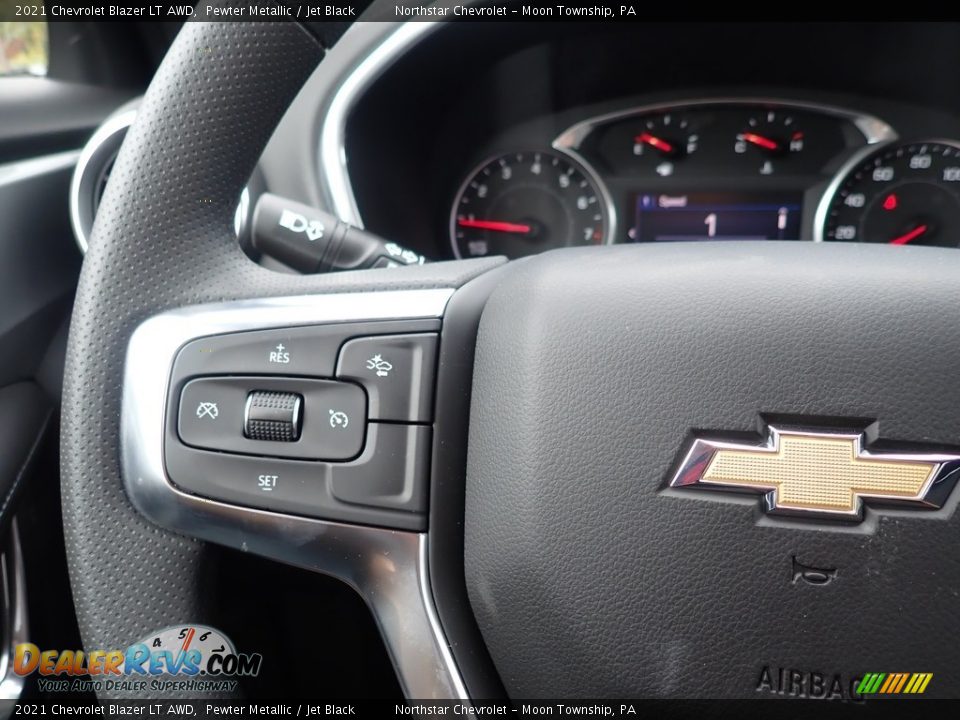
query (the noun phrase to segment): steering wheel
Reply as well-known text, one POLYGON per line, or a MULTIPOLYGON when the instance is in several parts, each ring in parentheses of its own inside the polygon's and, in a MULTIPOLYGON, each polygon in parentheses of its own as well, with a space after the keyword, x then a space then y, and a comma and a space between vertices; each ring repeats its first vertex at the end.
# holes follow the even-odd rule
MULTIPOLYGON (((949 446, 960 437, 960 288, 955 250, 807 243, 715 243, 560 250, 510 264, 495 258, 322 276, 279 275, 248 260, 231 230, 237 198, 283 112, 343 26, 190 22, 185 25, 151 84, 117 161, 97 217, 75 300, 63 400, 62 495, 71 582, 83 640, 88 648, 118 648, 161 628, 184 622, 210 622, 208 543, 230 546, 342 578, 362 595, 376 619, 408 697, 749 697, 765 694, 856 697, 865 673, 933 672, 932 694, 956 692, 955 594, 960 582, 949 446), (231 453, 189 448, 178 439, 178 403, 191 378, 248 372, 188 355, 252 338, 293 338, 332 358, 351 337, 394 335, 437 334, 439 350, 428 377, 431 412, 412 423, 374 422, 386 401, 366 386, 366 443, 359 460, 317 459, 308 502, 258 489, 231 453), (851 462, 891 462, 895 474, 928 462, 924 488, 886 493, 850 486, 852 513, 824 513, 817 483, 833 483, 835 468, 816 474, 817 454, 803 454, 777 482, 812 482, 796 513, 776 513, 787 493, 747 472, 708 488, 721 449, 754 458, 801 425, 796 437, 850 438, 851 462), (341 474, 368 461, 379 468, 372 496, 341 474), (396 427, 408 438, 380 457, 396 427)), ((279 389, 310 371, 270 373, 260 366, 247 373, 279 389)), ((322 361, 307 381, 330 382, 338 366, 322 361)), ((284 459, 279 482, 302 461, 284 459)))

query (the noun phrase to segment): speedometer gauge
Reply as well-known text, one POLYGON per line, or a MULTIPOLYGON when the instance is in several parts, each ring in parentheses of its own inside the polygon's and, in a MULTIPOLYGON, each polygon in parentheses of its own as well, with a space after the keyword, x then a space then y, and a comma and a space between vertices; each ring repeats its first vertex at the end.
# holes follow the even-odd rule
POLYGON ((817 217, 822 240, 871 242, 898 245, 931 245, 957 247, 960 243, 960 144, 939 140, 889 145, 854 163, 839 179, 832 193, 828 193, 817 217))
POLYGON ((603 244, 608 238, 610 217, 601 189, 584 169, 565 156, 549 151, 507 153, 487 161, 471 173, 456 196, 452 213, 450 232, 454 254, 461 258, 501 255, 516 258, 560 247, 603 244))

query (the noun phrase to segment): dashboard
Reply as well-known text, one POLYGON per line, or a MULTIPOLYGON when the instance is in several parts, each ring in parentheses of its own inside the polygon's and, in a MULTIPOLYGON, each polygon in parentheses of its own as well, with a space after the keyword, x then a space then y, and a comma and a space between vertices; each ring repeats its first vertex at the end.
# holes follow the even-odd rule
MULTIPOLYGON (((957 246, 960 242, 960 124, 952 98, 927 87, 924 76, 905 86, 902 78, 933 60, 913 46, 914 57, 883 54, 878 47, 887 29, 880 24, 862 49, 848 37, 846 43, 862 60, 860 67, 838 66, 821 75, 819 58, 790 55, 791 46, 830 41, 844 28, 827 24, 792 28, 776 25, 782 55, 737 42, 738 27, 721 40, 700 37, 695 57, 676 57, 684 48, 672 47, 673 85, 668 91, 634 51, 636 46, 664 42, 664 30, 675 33, 680 26, 643 27, 615 36, 549 27, 485 36, 473 26, 472 38, 445 28, 422 45, 455 44, 464 62, 452 70, 419 64, 416 49, 385 76, 356 107, 346 148, 359 210, 368 228, 436 259, 505 255, 514 259, 556 248, 584 245, 743 240, 846 242, 957 246), (754 85, 730 82, 747 63, 758 81, 781 72, 791 83, 754 85), (569 66, 590 47, 592 72, 569 66), (405 116, 384 111, 389 106, 406 108, 405 116), (765 70, 764 54, 777 60, 765 70), (422 87, 411 94, 412 75, 422 87), (696 62, 710 56, 709 70, 696 62), (712 57, 711 42, 724 50, 712 57), (401 106, 398 88, 408 88, 401 106), (873 86, 878 95, 860 94, 873 86)), ((904 28, 900 38, 946 32, 956 38, 957 26, 904 28)), ((697 36, 696 25, 686 26, 687 36, 697 36)))

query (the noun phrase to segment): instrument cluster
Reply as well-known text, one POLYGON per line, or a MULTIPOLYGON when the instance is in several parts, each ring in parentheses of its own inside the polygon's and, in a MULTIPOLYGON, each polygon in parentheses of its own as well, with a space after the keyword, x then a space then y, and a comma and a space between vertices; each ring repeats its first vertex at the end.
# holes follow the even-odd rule
POLYGON ((566 129, 546 147, 520 147, 488 157, 468 173, 455 196, 450 218, 451 247, 457 258, 501 254, 516 258, 558 247, 615 243, 745 240, 803 240, 958 245, 952 231, 960 228, 960 145, 950 140, 900 140, 892 127, 877 117, 826 105, 773 100, 723 99, 663 104, 625 110, 583 120, 566 129))

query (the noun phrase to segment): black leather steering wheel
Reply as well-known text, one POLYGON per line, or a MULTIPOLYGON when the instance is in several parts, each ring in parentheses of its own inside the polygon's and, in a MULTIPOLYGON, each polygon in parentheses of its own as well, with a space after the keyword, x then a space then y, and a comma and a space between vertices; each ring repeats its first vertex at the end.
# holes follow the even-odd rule
POLYGON ((754 494, 683 494, 669 482, 695 431, 724 432, 759 445, 759 420, 844 428, 879 421, 879 437, 925 450, 958 444, 960 436, 960 289, 956 251, 799 243, 688 244, 558 251, 503 267, 498 259, 307 277, 276 274, 251 262, 238 248, 231 226, 237 198, 283 112, 336 35, 291 23, 188 23, 155 77, 120 153, 98 213, 78 289, 69 344, 63 407, 62 494, 72 588, 84 643, 89 648, 117 648, 162 627, 184 622, 214 622, 207 607, 209 540, 340 576, 359 590, 376 614, 408 696, 481 696, 494 686, 475 677, 489 659, 510 696, 756 697, 765 674, 800 673, 809 696, 817 677, 838 678, 846 698, 863 672, 924 671, 943 679, 930 692, 956 693, 955 592, 960 586, 954 492, 938 508, 868 507, 859 523, 766 514, 754 494), (428 533, 241 507, 174 487, 163 468, 164 405, 174 354, 191 336, 343 320, 388 321, 398 316, 443 318, 428 533), (465 588, 477 626, 456 617, 447 584, 465 588), (469 463, 462 467, 468 439, 450 431, 443 414, 469 410, 469 463), (815 585, 794 574, 795 564, 832 570, 831 582, 815 585), (388 309, 399 296, 420 310, 388 309), (452 561, 460 573, 440 577, 452 561), (287 297, 274 303, 234 302, 287 297), (419 597, 415 613, 402 602, 419 597))
POLYGON ((115 166, 110 187, 104 195, 79 284, 71 327, 63 403, 62 476, 63 512, 73 595, 86 648, 120 648, 152 631, 185 621, 208 622, 209 570, 204 544, 149 523, 131 504, 121 478, 120 414, 125 355, 132 331, 142 320, 170 308, 242 298, 459 286, 497 262, 461 263, 323 276, 289 276, 267 271, 249 260, 238 247, 231 227, 237 199, 279 118, 346 23, 321 24, 320 31, 291 23, 186 23, 153 80, 115 166))

